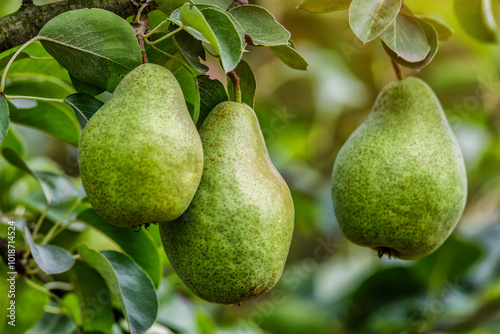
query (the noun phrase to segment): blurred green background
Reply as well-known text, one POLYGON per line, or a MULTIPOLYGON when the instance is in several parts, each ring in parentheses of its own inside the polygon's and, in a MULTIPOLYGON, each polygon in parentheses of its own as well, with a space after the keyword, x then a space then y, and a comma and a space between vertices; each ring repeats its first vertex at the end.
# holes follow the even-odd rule
MULTIPOLYGON (((374 251, 353 245, 344 238, 335 219, 330 196, 330 176, 335 157, 349 136, 365 119, 379 91, 395 77, 389 59, 378 40, 363 46, 349 28, 347 11, 318 15, 296 10, 299 0, 264 0, 250 2, 264 6, 290 31, 297 48, 310 64, 307 72, 293 71, 278 61, 267 48, 251 48, 245 58, 254 70, 257 81, 256 112, 273 161, 291 189, 296 209, 295 232, 286 268, 278 285, 266 295, 239 307, 211 305, 193 296, 183 285, 169 266, 165 265, 165 277, 159 293, 160 307, 158 322, 176 333, 500 333, 500 49, 498 45, 479 44, 463 33, 453 14, 451 0, 406 0, 405 4, 418 14, 438 19, 455 30, 449 42, 443 42, 433 62, 419 73, 405 70, 406 75, 419 76, 431 86, 441 101, 449 121, 462 147, 467 169, 469 190, 466 210, 454 233, 443 246, 431 255, 416 261, 379 259, 374 251)), ((25 156, 34 167, 61 169, 71 176, 78 177, 77 150, 59 140, 23 126, 15 126, 25 145, 25 156)), ((70 81, 54 61, 47 61, 37 68, 19 61, 13 71, 19 83, 33 82, 25 95, 50 95, 70 81)), ((13 185, 8 192, 0 192, 1 210, 18 210, 19 215, 31 216, 22 199, 28 185, 5 161, 0 161, 0 183, 13 185)), ((111 241, 91 229, 81 232, 69 231, 59 243, 88 242, 98 249, 117 248, 111 241)), ((1 0, 0 17, 17 10, 20 0, 1 0)), ((493 8, 498 15, 498 2, 493 8)))

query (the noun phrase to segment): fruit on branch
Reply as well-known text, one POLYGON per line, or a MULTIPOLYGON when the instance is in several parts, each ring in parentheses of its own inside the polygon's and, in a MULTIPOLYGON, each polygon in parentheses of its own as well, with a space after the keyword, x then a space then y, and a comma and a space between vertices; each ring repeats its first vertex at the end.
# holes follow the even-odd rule
POLYGON ((255 113, 249 106, 234 102, 223 102, 213 109, 202 124, 200 134, 204 150, 204 172, 197 192, 187 211, 178 220, 160 225, 160 233, 165 251, 175 271, 189 289, 204 300, 214 303, 231 304, 247 301, 260 296, 274 286, 280 277, 286 260, 293 232, 294 210, 292 198, 287 185, 270 160, 255 113))
POLYGON ((119 226, 134 226, 150 223, 171 221, 177 218, 186 210, 194 195, 200 180, 203 167, 203 152, 200 137, 190 116, 180 87, 173 74, 162 66, 151 64, 143 64, 132 71, 122 80, 109 100, 89 121, 83 131, 79 148, 79 162, 83 185, 90 202, 98 214, 109 223, 119 226))
POLYGON ((332 180, 332 195, 335 213, 341 229, 347 238, 356 244, 376 249, 381 257, 384 253, 402 259, 415 259, 429 254, 442 244, 453 230, 464 209, 467 190, 466 172, 460 148, 437 98, 429 86, 417 78, 409 78, 390 84, 380 93, 371 112, 364 123, 352 134, 339 153, 334 166, 332 180))

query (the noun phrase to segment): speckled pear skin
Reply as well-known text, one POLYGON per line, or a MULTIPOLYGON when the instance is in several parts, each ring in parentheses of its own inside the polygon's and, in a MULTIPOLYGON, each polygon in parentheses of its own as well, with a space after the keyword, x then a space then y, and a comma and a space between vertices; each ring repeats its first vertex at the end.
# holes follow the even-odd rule
POLYGON ((390 84, 380 93, 371 112, 363 124, 352 134, 339 153, 334 166, 332 180, 332 195, 335 213, 341 229, 347 238, 358 245, 370 247, 378 251, 380 256, 384 254, 407 260, 420 258, 432 252, 442 244, 454 229, 465 207, 467 190, 466 173, 460 147, 447 121, 437 97, 426 83, 416 78, 409 78, 390 84))
POLYGON ((136 68, 123 78, 113 95, 97 113, 92 116, 83 131, 79 147, 79 163, 83 185, 89 200, 96 212, 107 222, 122 227, 151 223, 171 221, 177 218, 186 210, 194 195, 200 180, 203 168, 203 151, 199 135, 187 109, 181 88, 172 73, 163 67, 155 64, 145 64, 136 68))
POLYGON ((289 188, 270 160, 256 116, 252 109, 245 105, 233 102, 223 102, 212 110, 200 128, 205 160, 203 176, 196 194, 187 211, 178 220, 160 225, 160 233, 166 253, 175 271, 189 289, 201 298, 212 303, 233 304, 249 301, 263 294, 274 286, 281 276, 286 261, 293 232, 294 208, 289 188))

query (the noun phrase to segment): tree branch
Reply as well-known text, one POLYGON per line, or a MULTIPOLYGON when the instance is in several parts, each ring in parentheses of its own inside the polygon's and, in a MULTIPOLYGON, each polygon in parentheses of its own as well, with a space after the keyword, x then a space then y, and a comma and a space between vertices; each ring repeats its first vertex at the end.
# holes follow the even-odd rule
POLYGON ((66 1, 40 6, 35 6, 29 1, 24 1, 19 11, 7 16, 0 18, 0 53, 17 46, 23 44, 38 34, 39 30, 52 18, 62 13, 70 10, 86 8, 101 8, 112 12, 124 18, 134 15, 134 7, 129 0, 66 0, 66 1))
POLYGON ((233 1, 230 6, 229 6, 227 10, 229 10, 238 6, 248 4, 248 0, 233 0, 233 1))

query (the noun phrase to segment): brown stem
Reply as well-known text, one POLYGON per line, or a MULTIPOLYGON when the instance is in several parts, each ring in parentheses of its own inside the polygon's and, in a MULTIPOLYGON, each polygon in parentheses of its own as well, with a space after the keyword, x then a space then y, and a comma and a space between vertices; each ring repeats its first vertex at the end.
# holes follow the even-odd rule
POLYGON ((242 97, 240 83, 239 77, 237 75, 234 71, 230 71, 232 72, 228 72, 227 75, 231 80, 234 88, 234 101, 238 103, 241 103, 242 101, 242 97))
POLYGON ((29 1, 25 1, 19 11, 7 16, 0 18, 0 53, 17 46, 23 44, 37 35, 40 29, 52 18, 62 13, 70 10, 86 8, 101 8, 112 12, 124 18, 134 15, 134 7, 129 0, 66 0, 66 1, 40 6, 35 6, 29 1))
POLYGON ((400 66, 395 60, 391 59, 392 64, 396 75, 399 81, 404 79, 404 74, 403 76, 402 70, 400 66))
POLYGON ((233 3, 232 1, 231 5, 226 9, 229 10, 235 7, 246 4, 250 3, 247 1, 249 0, 233 0, 233 3))
MULTIPOLYGON (((149 32, 149 20, 147 15, 143 14, 141 14, 139 19, 139 23, 134 23, 132 25, 135 31, 137 39, 141 48, 142 53, 143 63, 148 63, 147 55, 145 49, 144 35, 149 32)), ((134 21, 135 22, 135 18, 134 21)))

